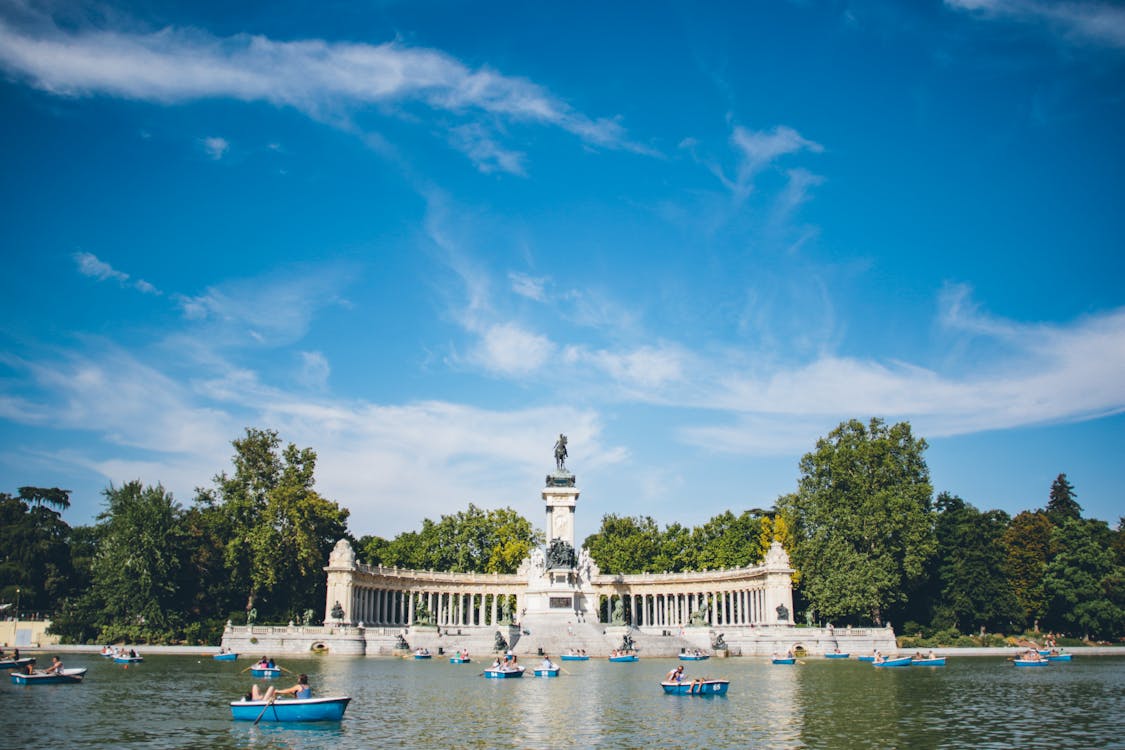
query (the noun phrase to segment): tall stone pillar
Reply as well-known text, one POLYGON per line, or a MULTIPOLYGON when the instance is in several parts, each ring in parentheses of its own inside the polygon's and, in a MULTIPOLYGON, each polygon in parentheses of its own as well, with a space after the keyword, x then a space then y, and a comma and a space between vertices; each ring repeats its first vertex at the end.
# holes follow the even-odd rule
POLYGON ((341 539, 336 544, 329 557, 329 564, 324 569, 327 573, 327 589, 324 622, 333 622, 332 612, 338 602, 343 609, 343 622, 348 623, 355 621, 353 617, 355 604, 353 595, 355 592, 353 579, 356 568, 356 560, 354 551, 347 539, 341 539))

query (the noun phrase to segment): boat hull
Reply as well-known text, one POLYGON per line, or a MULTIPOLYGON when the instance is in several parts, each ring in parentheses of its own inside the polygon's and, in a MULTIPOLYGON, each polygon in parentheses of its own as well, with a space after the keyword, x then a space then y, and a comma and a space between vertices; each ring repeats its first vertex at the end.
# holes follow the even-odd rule
POLYGON ((1044 659, 1034 660, 1025 660, 1017 659, 1013 662, 1016 667, 1045 667, 1049 665, 1048 661, 1044 659))
POLYGON ((512 670, 497 670, 489 669, 484 671, 484 677, 491 679, 509 679, 522 678, 524 674, 525 668, 519 667, 518 669, 512 670))
POLYGON ((459 658, 453 657, 449 659, 449 663, 454 664, 462 664, 471 663, 471 658, 459 658))
POLYGON ((213 659, 217 661, 236 661, 238 657, 238 653, 226 653, 220 654, 213 655, 213 659))
POLYGON ((533 674, 537 677, 558 677, 560 672, 560 668, 555 668, 553 669, 535 669, 533 674))
POLYGON ((230 703, 233 721, 255 721, 261 716, 260 722, 300 722, 341 721, 351 697, 326 697, 321 698, 278 700, 269 705, 264 701, 239 701, 230 703))
POLYGON ((912 663, 912 659, 909 657, 902 657, 904 658, 889 659, 879 662, 873 662, 873 665, 880 668, 885 667, 909 667, 912 663))
POLYGON ((661 686, 666 694, 685 695, 725 695, 730 684, 728 680, 705 680, 701 682, 684 681, 680 682, 662 682, 661 686))
POLYGON ((861 662, 874 662, 875 656, 860 656, 856 659, 861 662))
POLYGON ((87 672, 87 668, 74 668, 72 669, 63 669, 61 674, 45 674, 41 673, 31 674, 26 674, 15 672, 10 673, 12 684, 23 685, 73 684, 81 682, 87 672))
POLYGON ((679 660, 686 661, 701 661, 709 659, 711 657, 708 655, 695 655, 679 654, 679 660))
POLYGON ((33 657, 25 657, 18 659, 6 659, 0 660, 0 670, 20 670, 26 668, 27 665, 34 665, 37 660, 33 657))
POLYGON ((1049 655, 1046 657, 1047 661, 1052 662, 1069 662, 1072 658, 1072 654, 1057 654, 1053 655, 1049 655))
POLYGON ((609 662, 634 662, 638 661, 638 657, 635 655, 629 655, 625 656, 621 656, 609 657, 609 662))
POLYGON ((432 658, 432 654, 414 654, 413 657, 416 660, 424 660, 432 658))
POLYGON ((796 663, 796 657, 791 657, 789 658, 773 658, 772 663, 776 665, 792 665, 796 663))
POLYGON ((560 656, 561 661, 587 661, 590 657, 587 655, 567 655, 565 654, 560 656))
POLYGON ((282 672, 281 668, 252 668, 250 671, 252 676, 258 678, 277 678, 281 676, 282 672))
POLYGON ((830 653, 823 656, 829 659, 848 659, 851 655, 847 653, 830 653))
POLYGON ((946 666, 946 657, 937 657, 939 658, 911 660, 912 666, 929 666, 933 667, 938 666, 946 666))

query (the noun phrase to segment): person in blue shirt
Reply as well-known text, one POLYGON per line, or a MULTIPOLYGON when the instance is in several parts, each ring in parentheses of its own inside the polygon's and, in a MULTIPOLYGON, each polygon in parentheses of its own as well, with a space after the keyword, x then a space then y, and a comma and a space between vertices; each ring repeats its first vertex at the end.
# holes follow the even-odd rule
POLYGON ((311 698, 311 688, 309 684, 307 675, 303 673, 298 676, 297 684, 289 688, 278 690, 271 686, 267 690, 263 699, 267 702, 271 702, 280 696, 285 696, 290 695, 297 699, 306 699, 311 698))

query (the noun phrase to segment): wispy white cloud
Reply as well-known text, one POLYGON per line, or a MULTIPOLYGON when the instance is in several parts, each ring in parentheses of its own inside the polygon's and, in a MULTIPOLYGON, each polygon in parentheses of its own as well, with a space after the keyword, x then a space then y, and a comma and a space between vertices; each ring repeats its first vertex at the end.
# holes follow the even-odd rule
POLYGON ((544 366, 556 348, 555 344, 547 337, 528 330, 514 323, 503 323, 487 327, 483 332, 471 355, 471 361, 487 371, 513 377, 526 375, 537 371, 544 366))
POLYGON ((946 6, 987 19, 1001 19, 1022 22, 1042 24, 1074 44, 1093 44, 1125 49, 1125 9, 1121 5, 1095 1, 1057 1, 1049 2, 1045 0, 945 0, 946 6))
POLYGON ((230 145, 228 141, 221 137, 209 137, 201 139, 201 144, 204 151, 210 158, 217 161, 222 159, 229 149, 230 145))
POLYGON ((331 368, 327 359, 321 352, 309 351, 303 351, 298 353, 300 361, 300 367, 297 377, 298 382, 310 388, 321 390, 326 387, 331 368))
POLYGON ((102 281, 113 280, 124 286, 129 286, 145 294, 160 295, 160 290, 150 283, 140 279, 130 282, 130 275, 114 268, 111 264, 104 262, 91 252, 76 252, 72 256, 77 266, 78 272, 83 275, 102 281))
MULTIPOLYGON (((281 41, 247 33, 221 38, 199 30, 170 27, 148 33, 85 28, 64 29, 45 16, 33 24, 18 25, 0 17, 0 69, 54 95, 67 96, 108 95, 170 104, 208 98, 262 101, 292 107, 316 119, 350 127, 350 115, 363 106, 380 105, 385 114, 414 104, 464 120, 451 126, 449 139, 482 169, 524 173, 523 156, 499 144, 497 131, 485 127, 473 113, 512 123, 524 123, 559 128, 594 146, 648 153, 648 149, 629 140, 623 127, 613 118, 589 118, 532 81, 481 67, 473 69, 440 50, 407 46, 397 41, 375 44, 332 42, 316 39, 281 41)), ((209 151, 217 157, 225 150, 212 147, 209 151)))
POLYGON ((753 131, 741 126, 734 126, 731 136, 731 143, 735 148, 739 157, 733 179, 718 171, 718 176, 737 198, 744 199, 754 188, 754 179, 763 171, 781 157, 807 150, 816 153, 823 152, 823 146, 805 138, 792 128, 780 124, 771 131, 753 131))
POLYGON ((517 272, 509 272, 508 277, 513 292, 522 297, 536 301, 541 302, 546 299, 545 285, 547 279, 539 277, 533 277, 523 273, 517 272))

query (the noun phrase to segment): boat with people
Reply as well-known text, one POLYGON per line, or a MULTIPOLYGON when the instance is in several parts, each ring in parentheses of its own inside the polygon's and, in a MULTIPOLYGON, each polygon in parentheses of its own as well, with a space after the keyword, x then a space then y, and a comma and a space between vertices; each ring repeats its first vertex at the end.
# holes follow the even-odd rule
POLYGON ((1023 659, 1017 658, 1012 661, 1016 667, 1047 667, 1050 663, 1047 659, 1043 658, 1031 659, 1023 659))
POLYGON ((946 665, 946 657, 928 657, 924 658, 912 658, 911 663, 912 666, 927 666, 934 667, 946 665))
POLYGON ((909 656, 905 657, 899 657, 893 658, 881 657, 876 659, 871 663, 876 667, 906 667, 911 666, 913 659, 909 656))
POLYGON ((66 668, 53 672, 13 672, 9 674, 13 684, 22 685, 73 684, 81 682, 87 672, 87 668, 66 668))
POLYGON ((560 667, 555 666, 553 667, 538 667, 533 670, 536 677, 558 677, 560 672, 560 667))
POLYGON ((212 655, 213 660, 220 661, 236 661, 238 657, 238 652, 220 652, 222 653, 212 655))
POLYGON ((1045 657, 1048 662, 1068 662, 1072 660, 1072 654, 1068 653, 1064 654, 1058 653, 1050 653, 1045 657))
POLYGON ((634 662, 638 661, 638 655, 634 653, 616 652, 612 652, 608 658, 609 662, 634 662))
POLYGON ((678 695, 725 695, 729 686, 729 680, 703 678, 701 679, 675 681, 662 681, 661 685, 664 693, 678 695))
POLYGON ((772 664, 779 665, 792 665, 796 663, 796 657, 792 656, 780 657, 776 656, 772 658, 772 664))
POLYGON ((113 656, 114 663, 130 664, 131 663, 139 663, 144 661, 143 657, 134 651, 127 653, 123 653, 113 656))
POLYGON ((471 658, 467 655, 455 655, 450 657, 449 663, 454 664, 464 664, 471 663, 471 658))
POLYGON ((709 659, 711 656, 697 649, 693 651, 680 652, 679 659, 683 661, 701 661, 709 659))
POLYGON ((11 658, 4 658, 0 659, 0 670, 12 670, 25 671, 28 666, 36 663, 36 657, 23 657, 21 658, 13 657, 11 658))
POLYGON ((560 657, 561 660, 566 661, 587 661, 591 658, 584 651, 577 653, 563 653, 560 657))
POLYGON ((487 669, 482 673, 485 678, 496 679, 505 679, 522 678, 525 671, 525 667, 518 665, 514 665, 506 663, 498 667, 494 666, 487 669))
POLYGON ((862 662, 874 662, 876 657, 873 655, 862 655, 857 657, 857 661, 862 662))
POLYGON ((258 678, 279 678, 282 674, 282 669, 278 667, 261 667, 257 665, 250 668, 251 676, 258 678))
POLYGON ((417 660, 428 659, 432 659, 432 654, 428 648, 418 648, 413 653, 413 658, 417 660))
MULTIPOLYGON (((850 657, 850 653, 837 652, 833 652, 829 653, 825 653, 823 658, 832 659, 847 659, 850 657)), ((863 657, 860 657, 860 660, 863 660, 863 657)))
POLYGON ((316 698, 263 700, 239 700, 230 703, 232 719, 237 721, 272 722, 297 722, 340 721, 351 698, 346 696, 316 698))

